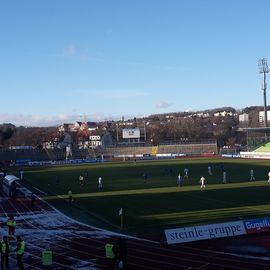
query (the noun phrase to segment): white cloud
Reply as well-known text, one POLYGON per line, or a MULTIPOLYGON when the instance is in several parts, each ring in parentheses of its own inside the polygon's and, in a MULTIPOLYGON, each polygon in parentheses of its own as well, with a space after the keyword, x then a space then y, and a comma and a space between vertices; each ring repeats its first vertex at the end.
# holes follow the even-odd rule
POLYGON ((0 123, 11 123, 15 125, 16 126, 56 126, 63 123, 64 122, 71 122, 80 120, 78 116, 77 117, 73 115, 63 115, 65 114, 57 115, 46 115, 48 116, 41 115, 37 115, 17 114, 0 114, 0 123))
POLYGON ((76 50, 75 45, 71 44, 69 44, 64 50, 64 55, 67 56, 74 56, 76 54, 76 50))
MULTIPOLYGON (((67 115, 69 114, 49 115, 41 115, 7 114, 0 114, 0 124, 5 123, 10 123, 16 126, 37 127, 58 126, 64 123, 73 123, 77 121, 92 121, 96 122, 116 120, 120 120, 123 115, 106 115, 101 112, 97 112, 90 114, 73 114, 67 115)), ((125 115, 125 119, 131 119, 134 117, 139 117, 136 115, 125 115)))
POLYGON ((194 110, 192 108, 188 108, 184 111, 187 112, 192 112, 194 110))
POLYGON ((156 108, 160 109, 164 109, 169 107, 172 106, 172 103, 169 103, 165 101, 160 101, 162 102, 158 102, 156 105, 156 108))

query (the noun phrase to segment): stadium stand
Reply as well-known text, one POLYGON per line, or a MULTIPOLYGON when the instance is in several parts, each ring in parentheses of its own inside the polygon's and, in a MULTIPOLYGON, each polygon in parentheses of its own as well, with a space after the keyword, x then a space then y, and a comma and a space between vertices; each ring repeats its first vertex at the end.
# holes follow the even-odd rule
POLYGON ((99 155, 103 154, 105 156, 113 156, 130 155, 146 155, 146 154, 150 155, 151 153, 152 147, 118 147, 120 148, 115 147, 111 147, 109 148, 105 148, 101 149, 101 147, 98 151, 99 155))
POLYGON ((54 153, 51 149, 45 149, 45 150, 47 154, 51 161, 52 160, 56 160, 56 157, 54 153))
POLYGON ((89 154, 88 149, 81 149, 73 148, 72 151, 72 158, 75 159, 84 159, 89 156, 89 154))
POLYGON ((198 154, 202 154, 207 153, 216 154, 217 152, 217 144, 215 143, 210 143, 202 144, 204 143, 201 143, 197 144, 180 144, 166 145, 138 147, 122 147, 116 148, 118 147, 100 148, 98 149, 100 155, 108 156, 112 156, 145 155, 150 155, 155 156, 158 154, 194 154, 192 155, 198 154))
MULTIPOLYGON (((25 149, 21 150, 15 149, 17 150, 9 149, 1 149, 0 152, 0 161, 21 161, 25 160, 38 161, 61 160, 65 160, 66 158, 66 154, 64 149, 25 149)), ((72 158, 77 159, 84 159, 88 157, 89 157, 89 153, 87 149, 72 149, 72 158)))
POLYGON ((159 154, 168 154, 166 153, 176 154, 180 153, 187 154, 193 154, 212 153, 217 153, 217 148, 216 144, 179 144, 175 145, 160 145, 158 151, 159 154))
POLYGON ((53 156, 54 154, 55 159, 53 160, 64 160, 65 158, 65 150, 61 149, 53 149, 52 151, 51 149, 53 156))
POLYGON ((153 146, 151 151, 151 155, 155 156, 158 152, 158 146, 153 146))
POLYGON ((28 159, 39 161, 45 160, 49 160, 49 158, 45 150, 35 149, 15 149, 17 150, 9 149, 1 149, 0 152, 0 160, 14 160, 12 161, 19 160, 30 160, 28 159))
MULTIPOLYGON (((132 146, 110 147, 105 148, 99 147, 94 150, 73 148, 72 150, 72 154, 68 159, 94 159, 97 157, 102 155, 106 158, 110 157, 141 156, 157 156, 158 154, 163 155, 174 155, 181 154, 194 155, 198 155, 207 153, 216 154, 217 152, 217 147, 216 143, 192 143, 190 144, 173 144, 169 145, 149 146, 132 146)), ((0 149, 0 161, 8 161, 17 162, 29 160, 30 161, 35 161, 66 160, 66 153, 64 149, 0 149)), ((270 144, 264 148, 270 147, 270 144)))

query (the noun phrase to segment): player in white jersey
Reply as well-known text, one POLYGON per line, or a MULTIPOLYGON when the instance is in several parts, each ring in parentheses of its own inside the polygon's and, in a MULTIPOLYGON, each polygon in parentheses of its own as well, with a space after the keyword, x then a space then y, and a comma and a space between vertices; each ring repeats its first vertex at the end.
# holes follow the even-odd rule
POLYGON ((200 189, 205 188, 205 178, 202 176, 200 179, 201 187, 202 188, 200 189))
POLYGON ((99 177, 98 180, 98 188, 100 191, 103 187, 103 182, 102 177, 99 177))
POLYGON ((252 168, 250 171, 250 181, 256 180, 255 179, 254 175, 254 171, 252 168))
POLYGON ((227 172, 225 170, 223 173, 223 183, 227 183, 227 172))
POLYGON ((187 178, 188 180, 188 168, 185 168, 184 171, 184 178, 187 178))

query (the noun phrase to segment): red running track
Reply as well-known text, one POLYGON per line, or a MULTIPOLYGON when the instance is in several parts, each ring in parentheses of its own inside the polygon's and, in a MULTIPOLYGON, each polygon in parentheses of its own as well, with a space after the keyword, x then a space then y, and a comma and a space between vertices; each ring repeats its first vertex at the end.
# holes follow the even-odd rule
MULTIPOLYGON (((104 246, 109 237, 113 237, 116 241, 118 235, 85 225, 68 218, 51 207, 45 202, 37 199, 35 207, 31 208, 29 200, 24 198, 10 199, 4 198, 2 194, 1 201, 0 212, 2 225, 4 225, 8 215, 12 213, 17 221, 18 226, 16 234, 20 234, 26 242, 27 247, 24 259, 26 269, 42 269, 40 255, 42 250, 49 244, 55 254, 54 269, 105 269, 104 246)), ((270 234, 260 234, 251 236, 223 239, 219 239, 179 245, 173 245, 169 246, 163 243, 153 241, 144 239, 138 239, 127 237, 128 255, 128 270, 177 270, 185 270, 199 269, 208 270, 257 270, 270 269, 269 265, 270 255, 270 234)), ((15 255, 11 251, 10 258, 11 269, 16 269, 15 255)), ((2 236, 6 234, 6 226, 0 228, 2 236)), ((15 242, 11 240, 11 250, 15 246, 15 242)))

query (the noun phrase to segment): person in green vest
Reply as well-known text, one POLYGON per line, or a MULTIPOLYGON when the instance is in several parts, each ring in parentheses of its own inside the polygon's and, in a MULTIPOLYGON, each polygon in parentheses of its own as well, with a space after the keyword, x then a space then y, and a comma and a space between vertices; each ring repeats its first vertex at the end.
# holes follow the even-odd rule
POLYGON ((51 252, 50 247, 46 247, 45 250, 42 251, 42 261, 43 269, 47 269, 45 270, 51 269, 53 262, 53 255, 54 257, 52 250, 51 252))
POLYGON ((12 236, 13 235, 15 234, 16 222, 13 215, 10 215, 8 221, 7 219, 7 223, 6 223, 8 227, 8 234, 12 236))
POLYGON ((9 256, 9 245, 7 236, 3 236, 3 240, 0 242, 1 258, 1 270, 5 269, 6 267, 7 270, 9 267, 9 260, 8 262, 9 256), (5 264, 5 268, 4 269, 4 266, 5 264))
POLYGON ((105 250, 106 262, 107 270, 115 270, 116 264, 117 247, 113 244, 113 240, 111 239, 109 239, 107 243, 105 245, 105 250))
POLYGON ((19 270, 24 270, 24 267, 22 259, 25 249, 25 243, 20 236, 17 236, 17 242, 16 246, 15 251, 17 258, 17 265, 19 270))

